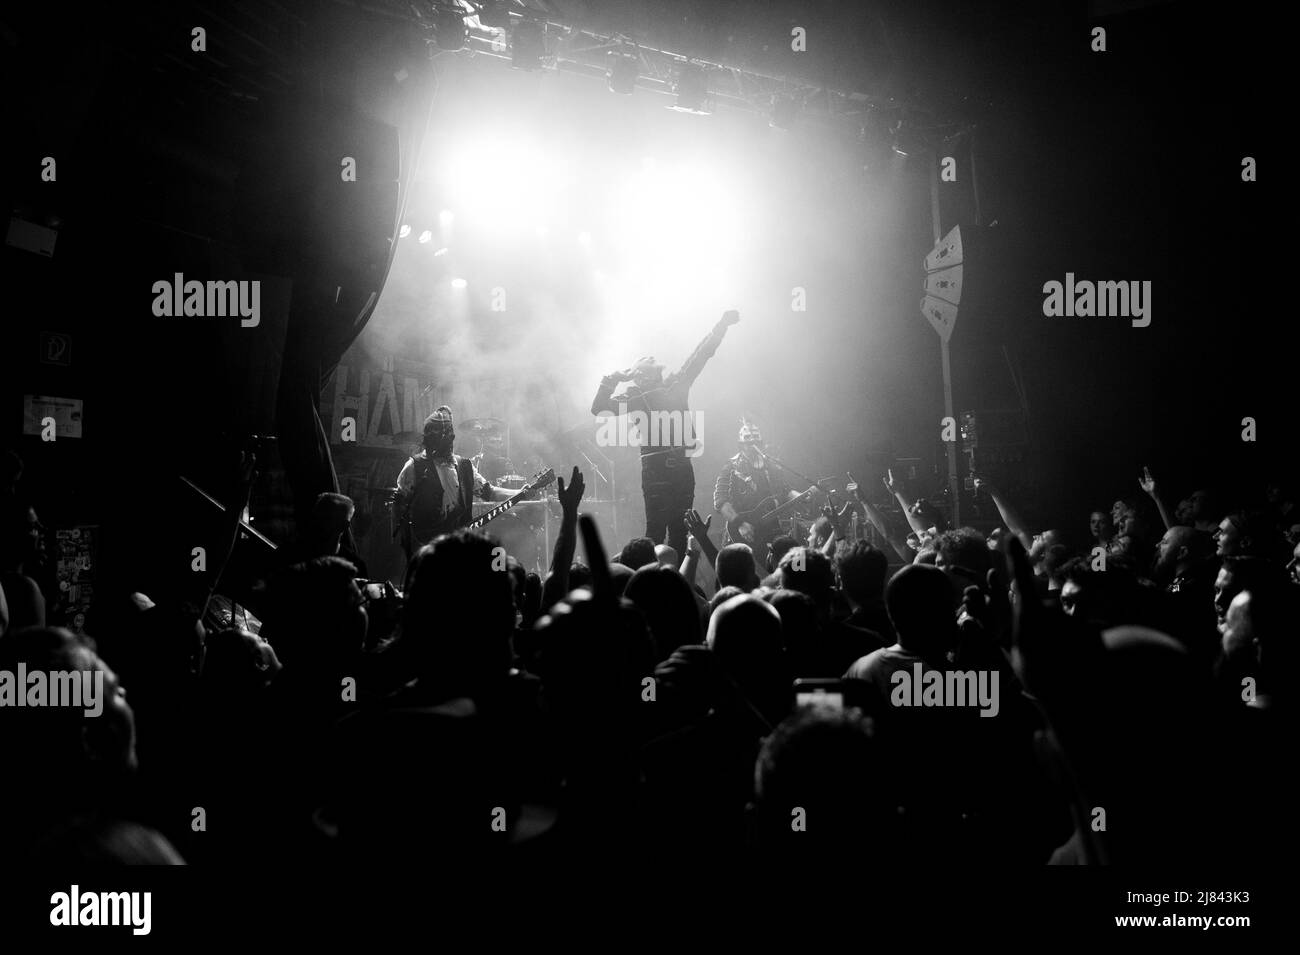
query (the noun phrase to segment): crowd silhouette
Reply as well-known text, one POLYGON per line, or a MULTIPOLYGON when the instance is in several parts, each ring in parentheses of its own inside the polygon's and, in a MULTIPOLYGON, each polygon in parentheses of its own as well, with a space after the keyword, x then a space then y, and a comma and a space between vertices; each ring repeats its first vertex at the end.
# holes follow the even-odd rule
MULTIPOLYGON (((1286 827, 1282 720, 1292 706, 1300 569, 1300 511, 1288 488, 1275 483, 1246 507, 1202 489, 1173 506, 1147 471, 1133 498, 1077 515, 1078 526, 1029 528, 1002 491, 980 481, 1002 518, 996 533, 943 526, 933 510, 908 509, 909 531, 889 527, 887 551, 856 537, 834 513, 826 541, 779 540, 758 559, 744 543, 717 547, 698 512, 680 515, 689 536, 684 554, 643 537, 625 543, 612 558, 591 517, 579 516, 585 484, 577 468, 558 484, 562 518, 548 575, 530 574, 487 534, 461 531, 440 537, 414 555, 403 594, 369 586, 338 552, 351 510, 338 495, 322 496, 314 523, 262 583, 248 614, 217 627, 172 594, 103 593, 76 634, 51 583, 42 527, 21 478, 21 461, 6 457, 0 561, 0 672, 102 671, 106 705, 98 717, 68 707, 0 707, 0 737, 16 784, 2 787, 9 850, 33 859, 148 864, 331 863, 628 853, 648 844, 671 856, 776 860, 831 851, 854 859, 1003 865, 1251 862, 1266 856, 1286 827), (899 705, 900 679, 958 672, 996 676, 997 706, 899 705), (794 681, 818 681, 835 692, 801 703, 794 681)), ((869 519, 885 518, 853 487, 869 519)))

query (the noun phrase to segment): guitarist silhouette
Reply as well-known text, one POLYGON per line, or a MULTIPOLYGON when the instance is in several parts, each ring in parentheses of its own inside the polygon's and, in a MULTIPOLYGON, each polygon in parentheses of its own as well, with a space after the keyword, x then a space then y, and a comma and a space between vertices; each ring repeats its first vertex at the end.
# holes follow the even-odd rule
POLYGON ((394 505, 394 536, 399 536, 408 558, 421 546, 439 535, 471 523, 474 497, 489 501, 506 501, 516 492, 491 485, 476 469, 472 460, 452 453, 455 437, 452 410, 443 404, 425 420, 423 427, 423 449, 406 462, 398 476, 394 505))
POLYGON ((781 533, 779 518, 789 512, 799 497, 769 466, 762 435, 758 428, 743 418, 738 436, 740 452, 727 461, 715 482, 714 507, 726 520, 725 540, 729 543, 747 543, 759 557, 770 540, 781 533))

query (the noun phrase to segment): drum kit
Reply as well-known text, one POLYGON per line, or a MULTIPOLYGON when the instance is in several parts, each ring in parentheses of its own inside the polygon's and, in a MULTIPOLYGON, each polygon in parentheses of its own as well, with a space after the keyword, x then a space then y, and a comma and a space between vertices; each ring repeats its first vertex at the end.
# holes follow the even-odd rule
MULTIPOLYGON (((487 526, 487 532, 500 540, 508 553, 520 561, 528 569, 543 573, 549 561, 550 518, 558 516, 558 499, 555 486, 551 485, 535 500, 525 500, 487 526)), ((517 491, 528 485, 528 478, 519 473, 509 456, 509 426, 499 418, 485 417, 466 419, 458 429, 458 437, 473 443, 468 447, 475 467, 490 484, 506 490, 517 491)), ((531 457, 524 461, 523 470, 530 474, 544 469, 540 459, 531 457)), ((474 502, 475 518, 495 506, 494 502, 474 502)))

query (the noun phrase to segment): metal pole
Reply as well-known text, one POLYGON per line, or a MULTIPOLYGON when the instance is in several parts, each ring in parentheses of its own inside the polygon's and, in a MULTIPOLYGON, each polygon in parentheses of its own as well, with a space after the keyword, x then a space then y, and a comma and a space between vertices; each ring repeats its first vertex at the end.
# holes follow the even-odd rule
MULTIPOLYGON (((952 523, 954 527, 960 526, 960 508, 959 485, 957 474, 957 456, 955 435, 953 441, 945 441, 947 455, 948 483, 952 513, 952 523)), ((930 188, 932 220, 934 243, 937 246, 942 236, 939 185, 938 153, 931 156, 930 171, 930 188)), ((945 416, 955 422, 953 407, 949 345, 948 341, 940 335, 945 416)))

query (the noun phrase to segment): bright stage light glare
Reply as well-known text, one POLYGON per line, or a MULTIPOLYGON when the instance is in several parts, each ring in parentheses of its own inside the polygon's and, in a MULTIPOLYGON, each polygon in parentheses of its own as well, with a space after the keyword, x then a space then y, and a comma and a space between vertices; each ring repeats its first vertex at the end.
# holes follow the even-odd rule
POLYGON ((592 240, 591 232, 583 231, 577 235, 578 242, 585 247, 590 247, 592 240))
POLYGON ((429 230, 423 230, 418 237, 418 242, 422 244, 428 243, 432 237, 432 232, 429 230))
POLYGON ((454 219, 453 213, 450 210, 444 209, 439 212, 439 220, 441 225, 445 227, 451 225, 454 219))
POLYGON ((456 277, 451 280, 451 286, 456 289, 466 289, 468 282, 463 278, 456 277))
POLYGON ((401 224, 399 231, 399 238, 406 238, 411 233, 411 228, 409 224, 401 224))
POLYGON ((441 247, 434 252, 434 257, 445 255, 448 251, 448 247, 441 247))
POLYGON ((564 167, 567 156, 557 156, 555 147, 545 148, 539 140, 522 132, 507 129, 465 137, 441 157, 437 172, 442 190, 457 196, 457 214, 473 229, 486 228, 509 231, 527 231, 537 222, 552 221, 552 206, 560 201, 564 188, 576 173, 564 167))
POLYGON ((629 226, 602 229, 602 256, 608 259, 609 280, 594 283, 613 311, 631 322, 646 322, 672 331, 678 327, 686 340, 694 334, 698 308, 687 308, 685 303, 718 302, 722 308, 739 285, 750 280, 745 257, 753 226, 744 192, 746 185, 733 168, 704 161, 660 160, 635 166, 615 187, 607 205, 619 211, 617 221, 629 226))

